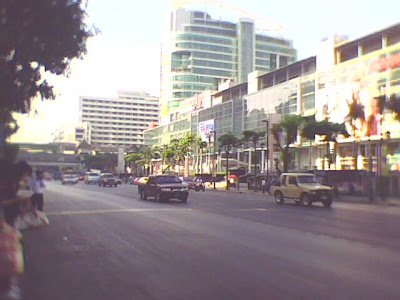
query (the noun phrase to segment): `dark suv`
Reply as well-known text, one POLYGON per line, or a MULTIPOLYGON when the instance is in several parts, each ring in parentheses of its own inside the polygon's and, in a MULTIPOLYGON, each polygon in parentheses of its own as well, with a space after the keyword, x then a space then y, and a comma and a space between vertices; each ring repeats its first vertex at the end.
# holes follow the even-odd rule
POLYGON ((117 183, 113 174, 109 173, 101 173, 98 182, 99 187, 100 186, 105 186, 107 185, 116 187, 117 185, 117 183))
POLYGON ((154 197, 156 201, 165 202, 172 198, 180 199, 183 202, 187 202, 188 197, 189 193, 187 184, 182 182, 182 180, 175 176, 167 175, 156 175, 154 176, 149 176, 148 180, 146 184, 141 185, 140 194, 140 199, 145 200, 149 197, 154 197))

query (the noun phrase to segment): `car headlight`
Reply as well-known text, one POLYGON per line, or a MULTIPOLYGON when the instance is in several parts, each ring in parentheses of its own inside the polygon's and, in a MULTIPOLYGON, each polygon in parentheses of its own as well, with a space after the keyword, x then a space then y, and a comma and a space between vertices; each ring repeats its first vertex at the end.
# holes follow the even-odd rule
POLYGON ((317 192, 318 191, 312 190, 310 193, 315 195, 317 192))
POLYGON ((188 191, 188 188, 184 187, 183 189, 182 187, 182 191, 188 191))
POLYGON ((170 191, 170 188, 161 188, 161 191, 167 192, 165 191, 170 191))

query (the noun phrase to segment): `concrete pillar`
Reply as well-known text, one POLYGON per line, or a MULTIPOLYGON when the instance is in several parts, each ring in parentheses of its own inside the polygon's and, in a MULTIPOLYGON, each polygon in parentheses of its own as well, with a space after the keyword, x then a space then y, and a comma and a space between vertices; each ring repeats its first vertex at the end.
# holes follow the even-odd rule
POLYGON ((184 166, 184 177, 188 177, 189 175, 189 157, 187 156, 185 157, 184 166))
POLYGON ((248 172, 251 173, 252 159, 252 155, 251 150, 253 149, 249 148, 249 152, 248 167, 248 172))
POLYGON ((383 50, 385 48, 387 48, 388 44, 388 40, 387 36, 382 36, 382 46, 383 50))
POLYGON ((358 45, 358 57, 361 57, 363 54, 363 46, 362 45, 358 45))
POLYGON ((264 173, 265 171, 265 150, 263 149, 261 153, 261 173, 264 173))
POLYGON ((341 53, 342 52, 338 51, 336 53, 336 62, 337 64, 341 62, 341 57, 340 59, 341 55, 341 53))

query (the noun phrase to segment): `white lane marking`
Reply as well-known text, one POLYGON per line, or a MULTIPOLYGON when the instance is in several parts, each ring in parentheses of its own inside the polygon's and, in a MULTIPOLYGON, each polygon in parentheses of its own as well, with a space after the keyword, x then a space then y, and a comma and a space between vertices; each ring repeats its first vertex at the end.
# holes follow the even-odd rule
POLYGON ((140 254, 143 254, 143 252, 124 239, 118 235, 112 232, 110 233, 120 241, 132 249, 140 254))
POLYGON ((276 210, 278 209, 262 208, 241 208, 239 209, 229 209, 232 211, 267 211, 276 210))
MULTIPOLYGON (((45 214, 48 216, 54 216, 75 215, 80 215, 99 214, 118 213, 129 212, 127 213, 137 212, 141 212, 162 211, 181 211, 182 209, 163 208, 161 209, 143 208, 140 208, 136 209, 120 209, 98 210, 94 210, 72 211, 68 211, 52 212, 45 214)), ((182 210, 190 211, 194 209, 187 208, 182 210)))

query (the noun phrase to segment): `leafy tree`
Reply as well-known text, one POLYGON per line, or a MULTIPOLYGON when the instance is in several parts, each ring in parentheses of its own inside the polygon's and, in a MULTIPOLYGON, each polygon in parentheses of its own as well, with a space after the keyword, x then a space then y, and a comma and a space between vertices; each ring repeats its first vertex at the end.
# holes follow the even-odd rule
POLYGON ((138 162, 142 159, 141 154, 137 153, 130 153, 125 156, 125 160, 129 163, 129 165, 133 167, 133 172, 131 172, 137 176, 138 174, 138 166, 139 166, 138 162))
POLYGON ((66 74, 69 70, 70 63, 75 58, 82 58, 86 51, 86 41, 92 34, 92 30, 88 29, 84 22, 86 14, 81 0, 16 0, 12 1, 4 0, 0 2, 0 92, 0 145, 4 145, 4 139, 14 133, 17 129, 12 113, 16 112, 25 113, 30 111, 32 99, 40 95, 42 99, 55 99, 53 88, 43 76, 44 72, 57 75, 66 74))
POLYGON ((83 162, 86 168, 89 169, 95 169, 110 172, 114 172, 116 167, 117 167, 118 162, 118 158, 117 154, 109 153, 101 153, 103 154, 91 155, 85 155, 83 158, 83 162))
POLYGON ((154 158, 158 158, 160 157, 159 153, 159 149, 156 148, 156 149, 146 146, 142 148, 141 155, 141 159, 137 161, 137 164, 143 167, 147 166, 145 169, 147 175, 149 175, 152 169, 152 159, 154 158))
POLYGON ((396 120, 400 121, 400 96, 394 94, 392 95, 391 95, 388 102, 387 103, 387 108, 393 113, 396 120))
POLYGON ((255 149, 255 153, 254 158, 255 156, 254 163, 254 178, 255 182, 254 187, 256 192, 257 188, 256 178, 257 174, 257 159, 256 150, 259 139, 265 136, 265 132, 259 132, 247 130, 246 130, 244 131, 243 132, 243 136, 242 140, 246 142, 247 142, 251 141, 253 144, 255 149))
POLYGON ((298 128, 302 122, 302 118, 297 115, 287 115, 279 124, 275 124, 272 128, 272 133, 274 137, 281 152, 281 156, 283 163, 283 171, 287 173, 289 165, 292 160, 292 155, 290 152, 290 145, 296 141, 297 137, 298 128), (284 133, 284 139, 282 146, 280 138, 280 133, 284 133))
POLYGON ((218 139, 219 145, 221 148, 225 147, 226 157, 226 189, 229 189, 229 177, 228 179, 229 173, 229 152, 232 147, 235 147, 240 145, 241 144, 241 140, 231 133, 226 133, 228 134, 221 135, 218 139))
POLYGON ((345 125, 343 124, 334 123, 324 120, 319 122, 315 120, 315 116, 303 118, 302 125, 300 133, 301 136, 309 140, 310 140, 310 158, 311 160, 312 142, 315 138, 315 135, 319 135, 324 137, 323 139, 326 143, 326 157, 332 162, 332 157, 329 151, 329 142, 336 142, 336 137, 341 134, 341 135, 348 136, 345 125))

